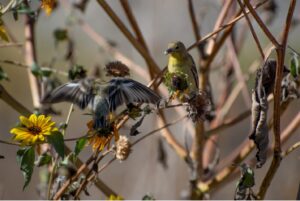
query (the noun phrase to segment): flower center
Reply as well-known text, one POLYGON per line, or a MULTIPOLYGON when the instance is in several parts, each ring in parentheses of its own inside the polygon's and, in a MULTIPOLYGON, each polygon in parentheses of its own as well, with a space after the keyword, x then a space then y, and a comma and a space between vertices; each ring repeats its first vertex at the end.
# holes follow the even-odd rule
POLYGON ((33 126, 27 129, 32 133, 35 134, 35 135, 40 133, 41 132, 41 128, 36 126, 33 126))

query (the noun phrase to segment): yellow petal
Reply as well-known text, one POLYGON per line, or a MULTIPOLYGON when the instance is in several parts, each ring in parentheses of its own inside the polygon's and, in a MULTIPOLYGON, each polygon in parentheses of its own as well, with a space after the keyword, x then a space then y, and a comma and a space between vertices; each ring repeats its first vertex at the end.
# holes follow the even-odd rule
POLYGON ((32 114, 29 118, 30 121, 35 125, 37 125, 37 118, 36 114, 32 114))
POLYGON ((27 128, 19 127, 14 127, 16 128, 12 128, 10 131, 11 134, 16 134, 17 135, 25 133, 27 134, 30 133, 27 128))
POLYGON ((32 122, 27 118, 23 116, 21 116, 19 117, 21 124, 22 124, 28 128, 33 126, 32 122))
POLYGON ((45 139, 43 135, 38 135, 38 137, 41 142, 45 141, 45 139))
POLYGON ((44 123, 45 116, 43 115, 39 115, 37 119, 37 126, 42 127, 42 126, 44 123))

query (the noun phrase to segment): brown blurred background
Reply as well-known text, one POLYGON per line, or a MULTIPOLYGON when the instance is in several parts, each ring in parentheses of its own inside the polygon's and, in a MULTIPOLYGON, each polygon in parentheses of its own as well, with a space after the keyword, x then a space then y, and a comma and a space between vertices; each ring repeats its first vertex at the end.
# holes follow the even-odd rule
MULTIPOLYGON (((101 173, 99 177, 118 193, 127 199, 141 199, 147 192, 157 199, 180 199, 189 189, 187 165, 166 144, 168 169, 164 169, 158 161, 158 151, 157 147, 159 134, 155 134, 134 147, 133 152, 125 162, 114 162, 111 166, 101 173)), ((195 42, 187 7, 187 1, 181 0, 130 0, 129 2, 136 17, 149 48, 153 56, 161 68, 166 65, 167 58, 163 53, 168 42, 175 40, 182 40, 187 46, 195 42)), ((56 50, 54 44, 53 31, 57 28, 64 28, 70 15, 78 16, 86 21, 98 33, 108 40, 114 41, 118 50, 123 53, 141 66, 146 66, 143 59, 127 40, 95 1, 91 0, 84 14, 76 10, 70 10, 68 6, 62 6, 55 10, 50 17, 43 13, 39 16, 36 28, 36 40, 39 65, 47 66, 55 54, 62 58, 66 50, 66 44, 61 43, 56 50)), ((16 162, 16 155, 17 147, 0 144, 0 154, 5 156, 5 160, 0 160, 0 199, 39 199, 36 191, 38 180, 39 169, 36 168, 30 184, 26 190, 22 191, 23 177, 16 162)), ((300 151, 295 151, 283 160, 267 194, 266 199, 295 199, 300 179, 298 172, 300 167, 299 156, 300 151)), ((76 63, 82 65, 90 71, 97 64, 102 68, 112 57, 87 36, 78 25, 70 26, 70 34, 75 42, 75 53, 76 63)), ((29 108, 33 109, 27 74, 24 69, 8 64, 0 64, 8 74, 11 81, 2 83, 8 91, 19 101, 29 108)), ((197 19, 201 26, 201 34, 204 35, 212 31, 216 18, 220 11, 221 0, 198 0, 194 2, 197 19)), ((242 142, 248 135, 250 128, 250 117, 237 125, 221 133, 219 144, 222 158, 242 142)), ((6 140, 11 140, 10 128, 14 126, 18 119, 19 114, 0 99, 0 138, 6 140)), ((84 116, 82 111, 77 108, 72 116, 67 133, 68 137, 82 136, 86 131, 86 124, 88 117, 84 116)), ((240 62, 243 70, 247 69, 254 59, 260 58, 258 52, 249 31, 247 38, 240 55, 240 62)), ((20 43, 24 41, 24 20, 21 16, 18 21, 14 21, 12 14, 8 13, 3 18, 8 28, 20 43)), ((278 5, 278 11, 273 22, 270 27, 276 37, 280 32, 286 16, 289 1, 275 1, 278 5)), ((0 60, 10 60, 24 62, 22 51, 17 48, 0 48, 0 60)), ((211 199, 232 199, 237 180, 228 184, 212 194, 211 199)), ((282 118, 282 130, 287 125, 300 108, 298 99, 290 105, 288 110, 282 118)), ((216 100, 223 85, 220 79, 222 70, 213 71, 211 78, 214 95, 216 100)), ((148 117, 140 130, 143 134, 158 126, 155 114, 148 117)), ((173 133, 182 142, 185 134, 189 135, 184 126, 188 121, 184 121, 172 128, 173 133)), ((299 45, 299 27, 297 26, 290 34, 288 43, 298 51, 299 45)), ((240 94, 229 116, 234 116, 247 109, 240 94)), ((125 23, 129 26, 118 0, 107 1, 125 23)), ((62 111, 62 116, 53 117, 56 122, 63 122, 66 117, 69 104, 58 104, 54 107, 62 111)), ((262 169, 255 170, 256 185, 259 185, 269 165, 269 161, 262 169)), ((105 199, 104 195, 93 187, 91 187, 90 196, 83 199, 105 199)), ((284 145, 284 149, 300 139, 298 129, 293 137, 284 145)), ((268 44, 267 40, 259 28, 255 25, 256 30, 263 45, 268 44)), ((68 66, 65 62, 60 61, 55 64, 56 69, 67 70, 68 66)), ((86 159, 91 152, 90 146, 79 156, 82 160, 86 159)), ((167 117, 169 122, 180 117, 170 110, 167 117)), ((146 84, 148 80, 132 73, 131 77, 146 84)), ((121 130, 121 134, 129 134, 129 125, 121 130)), ((197 62, 198 53, 193 49, 192 54, 197 62)), ((215 60, 216 65, 222 56, 222 50, 215 60)), ((249 83, 249 91, 253 87, 254 79, 252 78, 249 83)), ((295 10, 295 15, 299 16, 299 2, 295 10)), ((64 0, 66 5, 76 1, 64 0)), ((73 148, 75 143, 69 142, 70 147, 73 148)), ((62 81, 67 82, 66 78, 61 77, 62 81)), ((139 137, 129 137, 134 140, 139 137)), ((8 2, 1 0, 1 3, 8 2)), ((223 67, 213 65, 213 67, 223 67)))

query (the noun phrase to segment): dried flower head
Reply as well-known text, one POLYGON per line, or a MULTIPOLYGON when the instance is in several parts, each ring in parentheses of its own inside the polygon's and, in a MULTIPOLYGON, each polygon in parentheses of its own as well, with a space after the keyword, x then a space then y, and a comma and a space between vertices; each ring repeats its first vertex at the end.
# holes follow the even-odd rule
POLYGON ((105 69, 107 73, 106 75, 108 76, 119 77, 124 77, 130 75, 130 71, 128 67, 126 65, 119 61, 115 61, 113 62, 108 62, 110 63, 106 64, 105 69))
POLYGON ((201 91, 193 93, 192 93, 189 100, 188 99, 189 106, 188 108, 189 116, 194 122, 200 120, 209 120, 210 115, 212 109, 210 100, 208 96, 205 92, 201 91))
POLYGON ((58 130, 55 126, 55 122, 51 121, 51 117, 45 117, 45 115, 40 115, 32 114, 29 118, 22 116, 20 116, 20 124, 22 125, 14 127, 10 131, 10 133, 14 134, 13 140, 21 142, 21 145, 33 145, 37 143, 41 143, 46 141, 46 136, 51 135, 52 131, 56 131, 58 130))
POLYGON ((127 137, 125 136, 120 136, 119 140, 116 143, 116 158, 120 160, 126 160, 129 155, 131 151, 131 145, 127 137))

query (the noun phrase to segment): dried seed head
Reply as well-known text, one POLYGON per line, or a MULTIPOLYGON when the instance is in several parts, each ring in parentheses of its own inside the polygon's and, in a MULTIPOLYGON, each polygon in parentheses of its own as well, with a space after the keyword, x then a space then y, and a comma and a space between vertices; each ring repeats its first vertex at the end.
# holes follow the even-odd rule
POLYGON ((127 137, 125 136, 120 136, 119 140, 116 143, 116 158, 120 160, 126 160, 129 155, 131 151, 131 145, 127 137))
POLYGON ((193 93, 188 101, 190 107, 188 108, 190 117, 191 117, 193 121, 203 120, 209 120, 208 117, 210 115, 212 108, 210 100, 208 96, 205 92, 199 91, 200 92, 193 93))
POLYGON ((119 61, 116 61, 112 62, 108 62, 110 63, 106 64, 105 69, 107 73, 106 75, 108 76, 119 77, 124 77, 130 75, 129 69, 126 65, 119 61))

